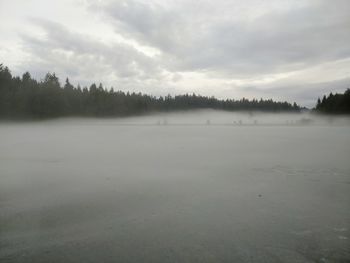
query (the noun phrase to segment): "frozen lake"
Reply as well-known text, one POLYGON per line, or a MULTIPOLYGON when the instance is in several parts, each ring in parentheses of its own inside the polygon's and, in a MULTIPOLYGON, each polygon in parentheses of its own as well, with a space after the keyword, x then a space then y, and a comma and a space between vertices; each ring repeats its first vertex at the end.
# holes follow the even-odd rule
POLYGON ((244 114, 209 111, 165 114, 118 119, 62 119, 40 122, 0 123, 0 262, 270 262, 350 262, 350 121, 346 118, 335 119, 294 114, 244 114))

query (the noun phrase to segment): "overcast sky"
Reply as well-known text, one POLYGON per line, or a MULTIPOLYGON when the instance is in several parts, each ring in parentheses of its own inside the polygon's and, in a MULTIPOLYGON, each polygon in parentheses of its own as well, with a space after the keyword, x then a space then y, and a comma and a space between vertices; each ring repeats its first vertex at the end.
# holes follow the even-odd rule
POLYGON ((19 75, 28 70, 36 79, 42 79, 47 71, 56 72, 62 83, 67 75, 72 83, 84 85, 102 82, 105 86, 126 91, 138 91, 155 95, 186 93, 195 93, 223 98, 270 98, 281 100, 295 101, 304 106, 313 106, 317 97, 329 92, 341 92, 350 86, 350 0, 229 0, 186 1, 146 0, 115 1, 63 0, 58 1, 36 0, 0 0, 0 62, 10 67, 13 74, 19 75))

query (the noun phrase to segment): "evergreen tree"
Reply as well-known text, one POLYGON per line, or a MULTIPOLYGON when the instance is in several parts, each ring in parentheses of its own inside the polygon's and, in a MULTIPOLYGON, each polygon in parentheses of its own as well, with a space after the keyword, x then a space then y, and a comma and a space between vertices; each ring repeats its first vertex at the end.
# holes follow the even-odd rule
POLYGON ((350 112, 350 89, 348 89, 343 93, 345 94, 336 94, 330 93, 328 96, 324 95, 322 100, 321 102, 318 98, 317 103, 315 109, 318 112, 332 114, 349 114, 350 112))
MULTIPOLYGON (((136 114, 141 114, 153 111, 161 111, 203 109, 207 108, 231 111, 243 110, 276 111, 299 111, 300 107, 295 103, 291 104, 286 102, 275 102, 271 100, 256 99, 250 100, 243 98, 240 100, 229 99, 223 100, 219 100, 213 97, 207 97, 194 94, 188 94, 172 96, 171 95, 156 97, 138 93, 132 93, 105 89, 101 83, 97 86, 93 83, 89 88, 74 87, 67 77, 63 87, 61 87, 58 77, 53 73, 47 73, 42 81, 38 82, 32 78, 28 72, 24 73, 21 78, 12 76, 9 69, 0 64, 0 118, 21 118, 25 117, 36 118, 46 118, 62 116, 124 116, 136 114)), ((323 107, 322 102, 319 107, 323 107)))

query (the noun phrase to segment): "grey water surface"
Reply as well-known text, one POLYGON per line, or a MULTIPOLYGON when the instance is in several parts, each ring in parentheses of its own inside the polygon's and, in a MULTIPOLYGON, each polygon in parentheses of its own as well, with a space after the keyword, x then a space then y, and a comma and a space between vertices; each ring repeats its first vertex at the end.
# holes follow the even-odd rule
POLYGON ((87 119, 71 118, 32 122, 0 122, 0 262, 273 262, 350 262, 350 122, 348 118, 336 118, 299 114, 234 113, 211 111, 197 111, 115 119, 87 119))

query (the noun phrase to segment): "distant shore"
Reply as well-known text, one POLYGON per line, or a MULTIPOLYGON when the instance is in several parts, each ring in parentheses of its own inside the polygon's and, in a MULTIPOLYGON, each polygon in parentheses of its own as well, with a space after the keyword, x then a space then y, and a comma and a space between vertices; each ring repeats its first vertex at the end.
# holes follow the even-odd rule
POLYGON ((158 97, 140 93, 133 93, 121 91, 116 91, 112 88, 108 89, 101 84, 97 85, 93 83, 88 87, 73 86, 67 77, 64 85, 61 85, 59 78, 55 74, 47 73, 43 81, 38 81, 32 78, 29 72, 24 73, 22 77, 13 76, 8 68, 0 64, 0 119, 41 119, 70 116, 89 117, 112 117, 135 116, 145 114, 152 112, 167 112, 183 110, 210 109, 229 111, 252 111, 275 112, 298 112, 303 109, 295 103, 291 103, 284 101, 274 101, 271 99, 250 99, 242 98, 238 100, 234 99, 218 99, 214 97, 203 96, 196 94, 185 94, 172 96, 170 95, 158 97))

